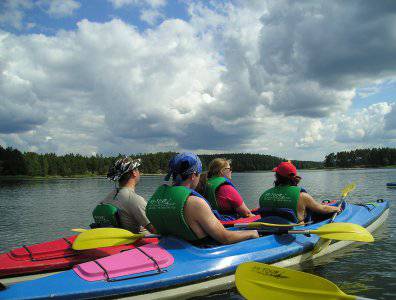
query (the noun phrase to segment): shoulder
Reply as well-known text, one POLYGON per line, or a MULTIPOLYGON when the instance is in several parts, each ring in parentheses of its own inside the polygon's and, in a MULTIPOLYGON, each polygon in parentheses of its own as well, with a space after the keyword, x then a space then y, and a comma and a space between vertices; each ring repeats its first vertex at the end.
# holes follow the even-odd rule
POLYGON ((133 200, 137 202, 146 202, 144 198, 136 193, 133 189, 128 188, 124 188, 120 190, 119 195, 125 199, 129 199, 133 200))
POLYGON ((223 184, 225 185, 220 186, 218 190, 218 193, 221 194, 231 196, 239 195, 239 193, 233 186, 228 184, 223 184))
POLYGON ((210 208, 206 201, 203 199, 199 197, 194 195, 190 195, 187 199, 186 205, 197 207, 202 207, 200 208, 208 207, 210 210, 210 208))
POLYGON ((146 200, 144 199, 145 198, 139 195, 134 192, 134 193, 130 195, 135 199, 133 200, 137 201, 146 203, 146 200))
POLYGON ((276 188, 277 187, 271 187, 269 188, 265 190, 264 190, 263 194, 274 191, 276 188))
POLYGON ((116 190, 115 189, 113 190, 106 195, 104 199, 99 202, 100 203, 113 199, 115 194, 116 194, 116 190))
POLYGON ((311 195, 310 195, 306 192, 302 192, 300 193, 300 197, 299 199, 304 201, 305 202, 310 202, 315 201, 311 195))
POLYGON ((221 186, 220 186, 219 190, 230 193, 235 194, 239 194, 239 192, 236 187, 230 184, 225 184, 221 186))
POLYGON ((219 188, 219 190, 226 191, 233 191, 236 189, 230 184, 226 183, 222 185, 219 188))

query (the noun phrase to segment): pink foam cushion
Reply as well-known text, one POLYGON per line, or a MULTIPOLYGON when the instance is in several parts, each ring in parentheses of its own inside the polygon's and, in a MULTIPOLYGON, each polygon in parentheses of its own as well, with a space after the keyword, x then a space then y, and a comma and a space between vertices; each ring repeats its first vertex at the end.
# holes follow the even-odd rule
MULTIPOLYGON (((149 271, 157 270, 157 265, 147 256, 137 249, 133 249, 103 258, 97 260, 100 264, 107 272, 110 278, 114 278, 127 275, 137 274, 149 271)), ((73 269, 80 277, 88 281, 93 281, 106 280, 107 278, 104 271, 95 262, 91 261, 75 266, 73 269)), ((156 244, 148 244, 138 247, 150 256, 156 261, 160 268, 164 268, 173 264, 174 260, 173 256, 156 244)))

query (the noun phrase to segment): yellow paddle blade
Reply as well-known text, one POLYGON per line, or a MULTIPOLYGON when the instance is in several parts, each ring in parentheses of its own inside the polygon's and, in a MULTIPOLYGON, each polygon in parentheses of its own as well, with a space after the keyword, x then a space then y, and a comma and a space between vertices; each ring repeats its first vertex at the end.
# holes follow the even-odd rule
POLYGON ((238 266, 235 276, 237 289, 242 296, 249 300, 261 299, 282 300, 313 300, 322 299, 326 300, 343 299, 356 299, 356 297, 348 295, 343 292, 333 283, 323 278, 314 275, 280 267, 254 262, 248 262, 238 266))
MULTIPOLYGON (((326 248, 331 244, 332 240, 330 239, 323 239, 321 238, 315 245, 315 246, 312 252, 313 255, 318 253, 326 248)), ((357 183, 353 182, 349 184, 342 190, 341 201, 338 207, 341 207, 342 201, 348 194, 348 193, 352 191, 356 188, 356 184, 357 183)), ((333 222, 337 215, 337 213, 334 213, 333 217, 331 219, 330 223, 334 223, 333 222)), ((368 235, 367 237, 367 233, 365 238, 370 240, 370 236, 373 239, 370 233, 369 237, 368 235)))
POLYGON ((116 228, 95 228, 97 229, 87 230, 78 235, 73 244, 72 247, 75 250, 82 250, 113 246, 116 246, 126 244, 130 244, 143 237, 144 237, 144 234, 135 234, 127 230, 116 228))
POLYGON ((71 229, 71 231, 76 232, 80 232, 81 233, 85 231, 87 231, 87 229, 81 228, 75 228, 71 229))
POLYGON ((330 223, 322 226, 316 230, 310 230, 310 233, 319 235, 320 237, 325 239, 344 240, 348 240, 364 242, 373 242, 374 238, 368 230, 361 226, 356 224, 350 223, 330 223))
POLYGON ((287 227, 304 226, 308 224, 303 222, 298 223, 288 224, 277 224, 273 223, 257 222, 252 222, 250 223, 238 223, 234 224, 234 227, 241 227, 252 228, 271 227, 287 227))
POLYGON ((353 191, 356 187, 356 183, 353 182, 349 184, 342 190, 342 197, 346 197, 347 196, 349 192, 353 191))
POLYGON ((312 251, 312 255, 316 254, 320 252, 329 246, 332 240, 324 239, 320 238, 316 244, 315 245, 312 251))

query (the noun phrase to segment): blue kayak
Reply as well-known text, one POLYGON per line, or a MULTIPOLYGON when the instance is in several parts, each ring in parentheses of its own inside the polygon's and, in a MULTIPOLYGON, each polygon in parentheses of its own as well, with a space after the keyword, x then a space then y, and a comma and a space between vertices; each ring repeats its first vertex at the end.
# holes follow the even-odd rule
MULTIPOLYGON (((129 250, 134 252, 126 253, 122 265, 113 273, 109 271, 108 266, 122 257, 112 256, 92 262, 79 265, 72 270, 30 281, 14 284, 0 292, 0 299, 44 299, 51 298, 74 299, 86 299, 108 297, 141 297, 144 293, 147 298, 186 297, 207 294, 212 292, 232 288, 234 283, 234 274, 238 265, 244 262, 255 261, 278 265, 285 267, 297 264, 335 251, 352 243, 351 241, 336 241, 319 253, 312 255, 312 250, 319 237, 315 235, 293 234, 269 234, 259 238, 245 241, 236 244, 217 246, 209 248, 200 248, 193 246, 189 243, 174 237, 163 237, 158 245, 151 249, 129 250), (146 260, 152 263, 138 264, 144 251, 151 251, 146 260), (134 266, 130 271, 126 271, 129 263, 134 266)), ((384 222, 389 212, 389 205, 388 201, 379 200, 375 202, 360 204, 344 204, 342 212, 336 217, 335 222, 346 222, 358 224, 372 232, 384 222)), ((325 221, 297 228, 310 230, 319 228, 330 220, 325 221)))
POLYGON ((396 182, 390 182, 392 183, 388 183, 385 185, 389 188, 396 188, 396 182))

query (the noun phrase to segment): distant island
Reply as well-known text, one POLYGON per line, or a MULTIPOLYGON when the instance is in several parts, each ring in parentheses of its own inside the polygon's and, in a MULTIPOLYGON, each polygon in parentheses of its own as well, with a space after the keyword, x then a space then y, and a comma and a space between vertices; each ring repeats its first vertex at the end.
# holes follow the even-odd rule
POLYGON ((344 151, 335 153, 331 153, 325 156, 323 164, 325 168, 353 168, 360 167, 364 168, 369 167, 396 167, 396 148, 373 148, 371 149, 359 149, 348 151, 344 151))
MULTIPOLYGON (((11 147, 5 148, 0 145, 0 176, 45 177, 68 177, 91 176, 102 176, 106 174, 109 167, 116 159, 125 156, 120 154, 112 157, 106 157, 102 155, 86 156, 78 154, 68 154, 59 156, 54 153, 39 154, 32 152, 22 152, 11 147)), ((311 169, 332 168, 355 167, 375 167, 396 165, 396 148, 374 148, 372 149, 359 149, 347 152, 329 153, 325 158, 324 162, 291 160, 299 169, 311 169)), ((203 163, 205 169, 210 161, 214 158, 219 157, 224 157, 228 159, 232 159, 232 166, 234 171, 239 172, 272 170, 273 167, 286 159, 269 155, 260 154, 238 153, 226 153, 222 154, 205 154, 199 155, 203 163)), ((157 153, 147 153, 133 154, 128 156, 142 158, 143 163, 140 169, 143 173, 150 174, 162 174, 167 172, 168 161, 176 152, 159 152, 157 153)))

